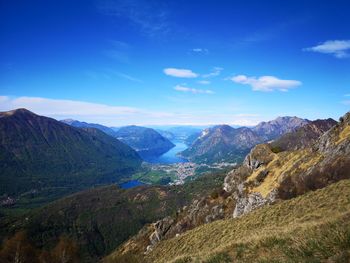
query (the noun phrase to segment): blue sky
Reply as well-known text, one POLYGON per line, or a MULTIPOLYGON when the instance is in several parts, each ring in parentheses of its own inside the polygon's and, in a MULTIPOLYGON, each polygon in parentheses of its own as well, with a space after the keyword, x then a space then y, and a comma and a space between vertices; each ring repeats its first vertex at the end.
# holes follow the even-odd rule
POLYGON ((0 110, 25 107, 38 113, 59 119, 70 118, 116 126, 131 124, 148 125, 188 124, 201 125, 225 123, 239 125, 253 125, 260 121, 273 119, 278 116, 289 115, 312 119, 332 117, 336 119, 350 109, 350 1, 282 1, 249 1, 208 1, 96 0, 24 1, 12 0, 0 2, 0 110))

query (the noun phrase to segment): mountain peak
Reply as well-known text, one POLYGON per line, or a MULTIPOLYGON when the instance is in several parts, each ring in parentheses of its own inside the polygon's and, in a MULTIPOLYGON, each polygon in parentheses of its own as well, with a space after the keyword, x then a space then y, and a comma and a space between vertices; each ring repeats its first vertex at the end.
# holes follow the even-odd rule
POLYGON ((0 116, 3 117, 11 116, 20 114, 22 115, 24 114, 37 115, 32 112, 24 108, 17 108, 19 109, 9 110, 11 111, 0 112, 0 116))
POLYGON ((297 117, 285 116, 283 116, 267 122, 262 122, 255 126, 253 129, 257 134, 261 136, 267 141, 275 139, 284 134, 290 132, 294 131, 298 128, 305 125, 311 121, 297 117))

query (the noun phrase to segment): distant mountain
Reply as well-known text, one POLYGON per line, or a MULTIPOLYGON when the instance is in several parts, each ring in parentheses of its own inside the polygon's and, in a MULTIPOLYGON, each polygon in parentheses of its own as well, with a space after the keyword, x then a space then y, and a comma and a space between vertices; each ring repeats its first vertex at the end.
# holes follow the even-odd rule
POLYGON ((197 138, 201 136, 202 132, 203 131, 198 131, 200 132, 196 132, 188 136, 185 140, 186 145, 191 146, 197 139, 197 138))
POLYGON ((116 131, 111 128, 99 124, 82 122, 76 120, 70 119, 65 119, 60 121, 64 123, 70 125, 74 127, 81 128, 95 128, 100 130, 113 137, 116 137, 116 131))
POLYGON ((90 128, 78 129, 47 117, 37 115, 25 109, 19 109, 0 113, 0 194, 6 193, 12 195, 47 187, 54 187, 81 188, 101 183, 106 183, 118 181, 122 178, 126 178, 140 168, 141 160, 137 153, 128 146, 114 138, 96 129, 90 128))
POLYGON ((286 133, 294 131, 298 128, 310 122, 309 120, 303 119, 296 117, 290 117, 286 116, 288 117, 279 117, 271 121, 258 123, 258 125, 252 128, 252 129, 257 135, 261 137, 266 141, 272 140, 277 138, 286 133))
POLYGON ((267 122, 263 122, 254 127, 250 128, 244 127, 236 128, 226 125, 221 125, 203 130, 201 134, 195 133, 190 136, 186 139, 186 143, 191 146, 186 150, 179 154, 195 162, 215 162, 220 161, 241 162, 250 149, 257 144, 275 139, 286 133, 295 131, 298 128, 305 125, 310 122, 307 120, 295 117, 278 117, 277 119, 267 122))
POLYGON ((167 139, 171 141, 176 139, 176 137, 172 132, 164 130, 156 129, 155 129, 158 133, 167 139))
POLYGON ((272 150, 276 152, 288 150, 295 150, 303 148, 309 147, 323 134, 338 123, 334 120, 330 118, 329 119, 312 121, 305 125, 296 129, 295 131, 287 133, 281 136, 281 137, 270 143, 272 150))
POLYGON ((120 128, 116 133, 117 138, 131 147, 138 152, 139 155, 146 160, 149 158, 156 157, 161 155, 168 151, 175 146, 172 142, 165 138, 153 129, 137 126, 126 126, 120 128))
POLYGON ((187 138, 195 133, 200 133, 203 128, 200 128, 192 126, 178 126, 174 127, 171 127, 166 130, 168 131, 175 135, 175 138, 178 140, 185 141, 187 138))
POLYGON ((244 127, 235 129, 227 125, 220 125, 203 130, 201 134, 193 143, 190 147, 181 153, 182 156, 196 162, 219 162, 223 161, 238 162, 242 161, 244 157, 250 150, 255 145, 263 141, 261 137, 260 137, 250 129, 244 127))

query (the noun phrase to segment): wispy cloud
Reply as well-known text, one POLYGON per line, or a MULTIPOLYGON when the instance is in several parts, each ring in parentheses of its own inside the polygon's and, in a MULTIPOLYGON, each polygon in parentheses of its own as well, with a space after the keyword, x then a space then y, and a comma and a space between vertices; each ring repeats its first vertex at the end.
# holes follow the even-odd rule
POLYGON ((187 87, 182 84, 183 85, 176 85, 174 88, 174 90, 182 92, 186 92, 196 94, 213 94, 215 93, 211 90, 205 89, 207 90, 199 89, 191 88, 187 87))
POLYGON ((113 40, 113 41, 108 42, 110 43, 110 47, 103 51, 103 54, 108 57, 116 60, 122 63, 130 63, 129 53, 130 47, 130 45, 125 42, 113 40))
POLYGON ((342 104, 346 105, 350 105, 350 100, 346 100, 342 101, 342 104))
POLYGON ((168 11, 164 3, 156 1, 149 1, 127 0, 97 0, 97 7, 101 13, 106 15, 113 16, 127 20, 139 28, 141 32, 150 36, 154 36, 158 34, 164 34, 169 32, 170 28, 168 17, 168 11))
POLYGON ((350 97, 350 94, 346 94, 343 96, 347 97, 350 97))
POLYGON ((163 71, 166 75, 174 77, 183 78, 195 78, 199 76, 199 75, 195 73, 191 70, 187 69, 169 68, 165 68, 163 71))
POLYGON ((195 53, 202 54, 206 54, 204 55, 209 54, 209 50, 205 48, 193 48, 191 51, 195 53))
POLYGON ((202 77, 205 78, 209 78, 219 76, 221 72, 224 69, 220 67, 214 67, 212 71, 213 72, 211 72, 207 74, 203 74, 202 77))
POLYGON ((131 76, 127 74, 120 72, 114 71, 113 73, 120 77, 134 82, 143 83, 143 81, 137 78, 131 76))
POLYGON ((198 83, 203 85, 207 85, 211 84, 211 82, 207 80, 199 80, 198 83))
POLYGON ((349 51, 350 53, 350 40, 329 40, 315 46, 302 49, 305 51, 317 52, 320 53, 333 55, 337 58, 345 58, 350 56, 349 51))
POLYGON ((254 77, 248 77, 244 75, 239 75, 229 78, 229 79, 236 83, 247 85, 250 85, 254 91, 259 91, 268 92, 276 90, 283 91, 285 92, 292 88, 298 87, 302 84, 300 81, 294 80, 285 80, 272 76, 262 76, 258 78, 254 77))
POLYGON ((121 72, 108 68, 99 71, 89 70, 84 71, 85 76, 95 80, 101 80, 103 79, 110 80, 117 77, 118 78, 123 78, 134 82, 143 83, 143 81, 137 78, 125 73, 121 72))

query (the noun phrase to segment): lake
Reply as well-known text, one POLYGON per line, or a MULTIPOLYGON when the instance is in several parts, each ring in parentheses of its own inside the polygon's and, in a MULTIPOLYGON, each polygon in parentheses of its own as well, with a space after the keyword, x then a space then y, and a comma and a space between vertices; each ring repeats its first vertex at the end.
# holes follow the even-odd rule
MULTIPOLYGON (((178 141, 174 141, 172 142, 176 145, 175 146, 167 152, 160 156, 156 158, 148 159, 147 162, 155 164, 164 164, 181 163, 188 162, 188 160, 177 156, 176 154, 188 148, 188 147, 185 143, 178 141)), ((146 185, 145 184, 137 180, 131 180, 126 182, 119 185, 122 189, 127 189, 142 185, 146 185)))
POLYGON ((119 185, 122 189, 127 189, 142 185, 146 185, 145 184, 137 180, 131 180, 129 181, 128 181, 119 185))
POLYGON ((147 161, 151 163, 164 164, 181 163, 188 162, 188 160, 184 158, 182 158, 176 155, 178 153, 188 148, 188 147, 184 142, 178 141, 172 141, 175 145, 175 147, 174 147, 167 152, 160 156, 156 158, 154 158, 147 160, 147 161))

